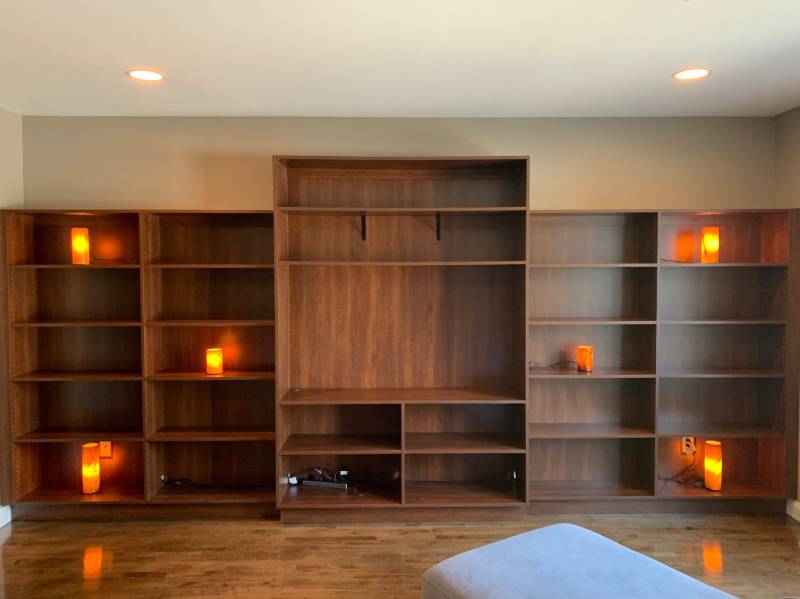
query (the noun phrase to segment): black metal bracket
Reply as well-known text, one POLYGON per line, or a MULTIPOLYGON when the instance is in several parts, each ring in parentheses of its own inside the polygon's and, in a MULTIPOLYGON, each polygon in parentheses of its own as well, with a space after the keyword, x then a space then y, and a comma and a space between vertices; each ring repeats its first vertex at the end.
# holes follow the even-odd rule
POLYGON ((436 213, 436 239, 437 241, 441 241, 441 213, 436 213))
POLYGON ((366 241, 366 214, 365 210, 360 212, 361 232, 361 239, 362 241, 366 241))

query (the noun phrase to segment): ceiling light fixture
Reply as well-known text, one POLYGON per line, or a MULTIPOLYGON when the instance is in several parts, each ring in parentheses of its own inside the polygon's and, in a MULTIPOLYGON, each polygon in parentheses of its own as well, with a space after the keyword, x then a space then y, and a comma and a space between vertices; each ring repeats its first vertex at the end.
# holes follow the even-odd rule
POLYGON ((145 82, 158 82, 164 80, 164 75, 155 71, 146 69, 134 68, 126 71, 126 75, 135 80, 145 82))
POLYGON ((673 74, 673 79, 680 81, 695 81, 707 78, 711 73, 710 69, 703 67, 693 67, 689 68, 683 69, 673 74))

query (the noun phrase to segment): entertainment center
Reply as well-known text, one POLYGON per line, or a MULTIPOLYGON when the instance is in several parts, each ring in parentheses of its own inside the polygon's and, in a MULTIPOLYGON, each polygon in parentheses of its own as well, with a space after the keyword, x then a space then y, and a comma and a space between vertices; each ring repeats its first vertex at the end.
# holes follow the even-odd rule
POLYGON ((278 515, 285 523, 517 519, 527 512, 783 511, 796 486, 800 261, 796 210, 541 212, 528 209, 528 157, 431 158, 275 157, 273 211, 3 211, 1 282, 8 290, 4 315, 8 359, 3 414, 9 432, 1 487, 17 518, 241 517, 278 515), (694 462, 701 474, 706 439, 722 443, 722 490, 712 491, 675 478, 694 462), (81 443, 111 441, 111 457, 100 458, 100 490, 92 495, 81 492, 81 443), (316 466, 348 469, 353 480, 347 491, 289 484, 288 477, 316 466), (72 264, 70 230, 89 228, 91 263, 72 264), (700 261, 703 228, 717 229, 718 261, 700 261), (583 373, 574 366, 576 345, 592 346, 595 368, 583 373), (206 374, 206 351, 222 349, 223 374, 206 374), (695 455, 683 455, 683 437, 694 438, 695 455))

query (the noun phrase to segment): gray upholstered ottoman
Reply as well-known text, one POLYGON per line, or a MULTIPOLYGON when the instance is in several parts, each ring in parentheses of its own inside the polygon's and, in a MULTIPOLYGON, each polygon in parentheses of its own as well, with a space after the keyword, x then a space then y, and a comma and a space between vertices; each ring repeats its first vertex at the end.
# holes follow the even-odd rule
POLYGON ((429 569, 422 577, 422 599, 542 599, 602 598, 724 599, 732 596, 702 583, 644 555, 631 550, 592 531, 570 524, 558 524, 521 534, 450 558, 429 569))

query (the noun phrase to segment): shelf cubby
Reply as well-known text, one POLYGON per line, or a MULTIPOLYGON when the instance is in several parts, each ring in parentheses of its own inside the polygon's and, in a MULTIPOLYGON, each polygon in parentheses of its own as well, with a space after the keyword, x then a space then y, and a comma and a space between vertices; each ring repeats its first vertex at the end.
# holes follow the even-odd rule
POLYGON ((524 419, 525 415, 524 405, 504 404, 499 405, 481 404, 467 406, 455 404, 424 404, 405 406, 405 450, 406 454, 469 453, 525 453, 524 419))
POLYGON ((659 480, 656 486, 656 493, 659 497, 708 499, 733 498, 785 498, 785 445, 782 439, 713 436, 722 443, 722 491, 716 491, 688 486, 667 480, 683 470, 693 462, 697 465, 693 471, 697 479, 703 479, 704 445, 709 436, 698 436, 696 440, 697 452, 695 456, 682 456, 680 446, 681 440, 678 436, 658 438, 658 468, 659 480))
POLYGON ((652 264, 656 262, 657 217, 656 213, 561 213, 536 212, 530 214, 529 221, 528 261, 532 265, 582 265, 591 266, 639 264, 652 264))
POLYGON ((330 470, 345 468, 350 472, 350 484, 348 490, 330 489, 299 485, 287 485, 282 478, 280 508, 295 508, 400 507, 402 499, 401 490, 401 455, 366 453, 359 454, 333 454, 329 453, 292 455, 281 454, 281 469, 285 476, 292 474, 300 475, 314 467, 321 467, 330 470))
POLYGON ((72 377, 102 380, 106 377, 137 377, 141 375, 141 331, 137 328, 115 327, 43 327, 39 328, 14 328, 11 334, 13 347, 12 374, 16 380, 46 380, 50 378, 60 379, 72 377))
POLYGON ((341 405, 284 405, 281 409, 283 416, 283 432, 284 438, 281 451, 282 455, 319 455, 332 454, 336 455, 359 454, 399 454, 401 450, 401 408, 396 405, 365 405, 343 404, 341 405))
POLYGON ((666 268, 662 270, 660 288, 662 312, 661 317, 663 321, 744 323, 771 322, 786 322, 787 288, 788 273, 784 267, 743 267, 739 268, 701 269, 697 268, 666 268))
POLYGON ((209 442, 187 441, 183 442, 150 442, 148 449, 149 496, 152 501, 183 503, 246 503, 251 502, 266 503, 275 500, 275 449, 274 442, 233 441, 229 442, 209 442), (180 485, 163 485, 163 479, 171 481, 182 481, 180 485))
POLYGON ((269 378, 274 371, 275 358, 274 347, 274 330, 270 327, 228 326, 178 326, 174 327, 150 327, 147 353, 150 359, 148 366, 148 377, 152 380, 213 380, 245 378, 252 376, 259 378, 269 378), (205 375, 206 348, 222 347, 225 371, 222 375, 205 375))
POLYGON ((719 227, 720 248, 718 265, 757 265, 785 265, 789 257, 789 214, 785 211, 735 212, 676 212, 662 213, 659 234, 659 260, 665 264, 700 264, 700 252, 702 228, 709 226, 719 227))
POLYGON ((656 319, 656 268, 584 268, 554 268, 532 269, 529 274, 529 289, 528 298, 530 319, 536 324, 568 324, 572 321, 602 324, 606 322, 639 322, 654 323, 656 319))
POLYGON ((529 326, 529 361, 533 363, 531 375, 547 375, 549 371, 574 373, 575 349, 577 345, 591 345, 594 349, 594 363, 596 370, 591 374, 595 376, 613 372, 624 374, 649 373, 655 369, 656 357, 656 325, 576 325, 559 326, 535 325, 529 326), (547 368, 553 365, 558 367, 547 368))
POLYGON ((692 380, 679 378, 675 379, 666 378, 660 381, 658 433, 664 436, 704 436, 708 435, 757 437, 780 436, 784 435, 784 381, 779 379, 766 379, 726 378, 692 380))
POLYGON ((528 500, 555 499, 647 497, 653 494, 654 439, 594 439, 531 439, 529 447, 528 500))
MULTIPOLYGON (((111 458, 102 458, 100 466, 101 477, 100 490, 97 494, 82 495, 81 480, 81 439, 55 443, 16 443, 13 449, 15 501, 19 503, 38 502, 81 503, 124 503, 144 500, 143 479, 143 443, 115 439, 111 458)), ((105 438, 96 438, 89 441, 109 440, 105 438)))
POLYGON ((483 507, 507 507, 524 502, 525 456, 520 454, 438 454, 410 454, 405 457, 405 483, 406 505, 426 507, 470 506, 483 507))
POLYGON ((73 438, 90 440, 102 436, 104 441, 119 438, 142 437, 142 405, 141 382, 26 382, 12 384, 11 393, 13 435, 16 440, 39 441, 54 441, 73 438))
POLYGON ((784 325, 764 324, 733 325, 689 324, 664 324, 661 328, 659 339, 659 373, 665 376, 700 375, 724 377, 730 375, 751 376, 755 374, 779 375, 783 373, 785 361, 785 329, 784 325))
POLYGON ((528 437, 533 438, 587 438, 644 437, 653 436, 655 429, 655 379, 609 379, 587 380, 537 379, 530 382, 527 416, 528 420, 528 437))
MULTIPOLYGON (((128 266, 135 267, 139 262, 139 214, 135 212, 11 212, 8 217, 9 238, 8 251, 9 264, 13 266, 60 266, 73 268, 71 257, 71 228, 80 227, 89 229, 91 249, 91 266, 98 267, 128 266)), ((75 269, 89 269, 90 267, 76 265, 75 269)))
POLYGON ((392 209, 405 208, 459 208, 526 207, 527 193, 527 159, 515 158, 448 159, 408 159, 332 158, 276 157, 275 162, 275 177, 280 182, 276 188, 275 207, 392 209))
POLYGON ((138 269, 76 269, 16 269, 11 272, 10 319, 14 325, 42 325, 55 324, 79 326, 92 326, 105 323, 111 325, 115 323, 137 324, 140 320, 140 286, 138 269))
POLYGON ((146 215, 147 243, 145 247, 148 265, 184 266, 205 268, 213 266, 266 266, 274 263, 272 212, 210 212, 204 213, 192 212, 154 213, 146 215))
POLYGON ((366 215, 363 222, 358 214, 288 214, 288 233, 282 260, 290 262, 407 262, 411 264, 421 262, 451 262, 524 261, 524 221, 518 212, 491 213, 469 213, 403 214, 381 213, 366 215), (406 239, 413 239, 415 243, 401 243, 406 239), (437 219, 440 224, 437 238, 437 219))
POLYGON ((148 290, 150 311, 148 322, 155 325, 202 324, 225 323, 229 321, 240 321, 264 325, 274 321, 274 271, 270 269, 186 268, 158 269, 148 272, 149 284, 148 290))
POLYGON ((275 430, 274 399, 274 383, 270 381, 232 381, 213 380, 209 381, 163 381, 147 383, 151 405, 148 415, 148 439, 162 441, 229 441, 242 440, 261 441, 274 438, 275 430))

